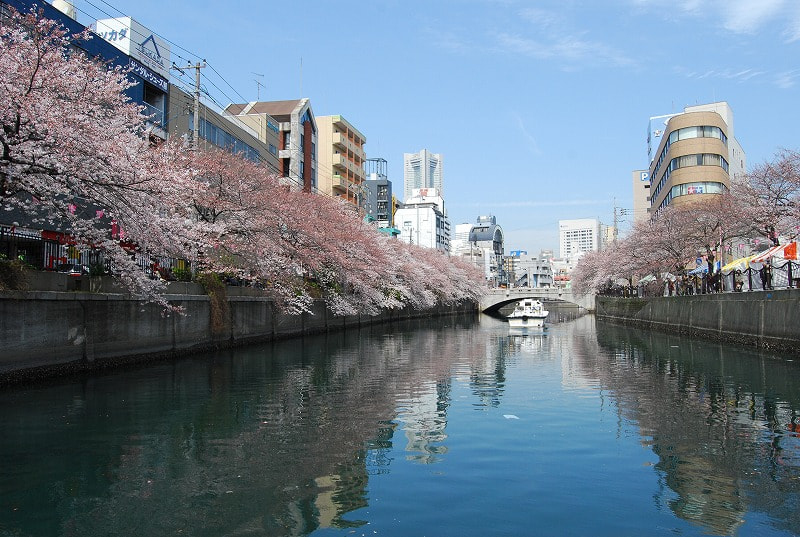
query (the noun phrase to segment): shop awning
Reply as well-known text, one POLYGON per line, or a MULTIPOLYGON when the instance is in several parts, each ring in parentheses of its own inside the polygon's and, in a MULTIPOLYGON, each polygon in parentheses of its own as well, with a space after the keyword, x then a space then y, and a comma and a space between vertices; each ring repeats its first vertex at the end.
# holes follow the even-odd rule
POLYGON ((752 260, 753 256, 749 256, 747 257, 739 258, 723 266, 721 270, 724 272, 737 269, 743 271, 747 269, 751 260, 752 260))

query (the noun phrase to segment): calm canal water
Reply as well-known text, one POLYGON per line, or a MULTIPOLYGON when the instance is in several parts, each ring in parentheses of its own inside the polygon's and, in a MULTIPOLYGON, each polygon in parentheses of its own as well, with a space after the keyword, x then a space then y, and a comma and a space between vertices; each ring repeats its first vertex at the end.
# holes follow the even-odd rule
POLYGON ((0 535, 5 536, 409 536, 500 536, 551 535, 594 536, 795 535, 800 529, 800 439, 794 425, 800 406, 800 362, 739 348, 602 324, 590 316, 552 324, 546 336, 510 332, 505 323, 485 316, 404 323, 202 355, 175 362, 0 392, 0 535))

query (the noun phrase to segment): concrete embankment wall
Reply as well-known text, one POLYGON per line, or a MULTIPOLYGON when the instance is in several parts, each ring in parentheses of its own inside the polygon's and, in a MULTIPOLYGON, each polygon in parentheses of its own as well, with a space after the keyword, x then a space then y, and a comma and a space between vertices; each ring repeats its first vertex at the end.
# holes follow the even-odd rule
POLYGON ((800 289, 787 289, 765 292, 731 293, 653 298, 647 299, 608 297, 597 296, 595 314, 600 319, 660 330, 795 353, 800 352, 800 289))
POLYGON ((184 314, 165 313, 159 305, 145 304, 121 294, 104 293, 37 291, 0 291, 0 384, 140 361, 159 359, 210 349, 244 344, 413 318, 477 312, 475 303, 420 311, 410 309, 388 310, 378 315, 333 316, 322 301, 315 302, 310 313, 291 315, 281 313, 272 300, 247 289, 228 287, 227 307, 213 307, 209 297, 195 284, 173 284, 167 297, 170 302, 183 308, 184 314))

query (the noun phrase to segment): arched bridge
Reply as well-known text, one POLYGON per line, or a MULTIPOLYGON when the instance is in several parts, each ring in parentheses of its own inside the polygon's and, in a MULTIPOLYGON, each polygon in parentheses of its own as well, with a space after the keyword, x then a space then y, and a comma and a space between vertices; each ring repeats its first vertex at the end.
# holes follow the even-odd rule
POLYGON ((549 288, 538 288, 518 287, 516 288, 498 288, 489 290, 480 300, 479 305, 480 311, 484 312, 489 311, 495 311, 505 305, 514 303, 525 298, 535 298, 551 300, 560 300, 576 304, 589 311, 594 311, 595 305, 595 294, 582 295, 574 294, 571 289, 549 288))

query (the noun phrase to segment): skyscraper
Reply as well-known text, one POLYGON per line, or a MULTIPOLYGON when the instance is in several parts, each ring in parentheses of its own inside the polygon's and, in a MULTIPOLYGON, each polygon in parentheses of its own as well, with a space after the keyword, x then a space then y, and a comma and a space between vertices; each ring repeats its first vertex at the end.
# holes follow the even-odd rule
POLYGON ((408 200, 412 197, 414 189, 427 188, 435 188, 439 196, 444 197, 443 183, 442 156, 439 154, 432 153, 423 148, 419 153, 404 153, 404 200, 408 200))

